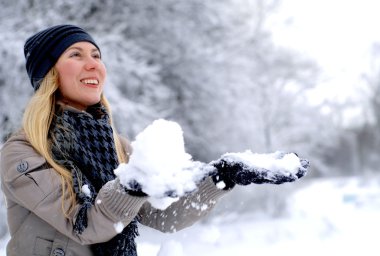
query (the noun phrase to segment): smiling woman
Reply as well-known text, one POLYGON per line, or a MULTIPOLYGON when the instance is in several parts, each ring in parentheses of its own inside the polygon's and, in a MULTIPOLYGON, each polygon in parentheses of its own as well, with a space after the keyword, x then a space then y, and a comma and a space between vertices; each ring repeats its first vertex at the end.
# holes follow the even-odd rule
POLYGON ((148 202, 148 196, 139 189, 129 189, 122 185, 113 172, 120 164, 128 162, 131 148, 127 140, 119 135, 113 126, 110 108, 103 91, 106 75, 106 68, 102 61, 100 48, 86 31, 74 25, 58 25, 41 31, 29 38, 25 44, 26 69, 35 92, 25 110, 22 129, 11 137, 2 147, 1 156, 1 187, 6 198, 8 222, 10 237, 7 247, 7 256, 26 255, 56 255, 87 256, 97 255, 136 256, 136 245, 134 240, 137 235, 137 222, 164 232, 171 232, 188 227, 207 214, 213 207, 218 199, 227 192, 216 187, 211 177, 206 177, 198 184, 198 190, 180 199, 167 210, 154 209, 148 202), (207 211, 192 207, 193 204, 207 205, 207 211))

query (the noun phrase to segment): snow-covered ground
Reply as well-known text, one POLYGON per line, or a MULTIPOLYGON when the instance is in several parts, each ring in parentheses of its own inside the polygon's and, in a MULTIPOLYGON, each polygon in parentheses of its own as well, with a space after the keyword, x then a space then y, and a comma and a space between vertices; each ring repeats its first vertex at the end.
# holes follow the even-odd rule
MULTIPOLYGON (((140 236, 137 241, 139 256, 187 256, 198 255, 202 256, 247 255, 263 255, 267 256, 289 254, 293 256, 304 256, 337 255, 352 256, 356 255, 375 256, 379 255, 377 243, 380 231, 380 177, 366 178, 341 178, 310 181, 293 195, 289 199, 290 210, 286 217, 276 218, 269 218, 262 214, 247 214, 236 216, 226 214, 222 217, 214 218, 205 223, 200 223, 182 231, 172 234, 164 234, 148 228, 140 227, 140 236)), ((0 256, 6 256, 3 247, 0 251, 0 256)))
POLYGON ((320 180, 312 182, 308 185, 294 194, 289 201, 291 207, 290 216, 275 219, 254 215, 244 215, 229 221, 225 218, 215 219, 206 224, 199 224, 174 234, 163 234, 147 228, 140 228, 141 235, 138 240, 138 250, 140 256, 180 256, 203 255, 211 256, 236 255, 263 255, 267 256, 287 254, 295 256, 300 255, 318 256, 323 255, 362 255, 371 256, 379 255, 377 243, 380 231, 380 178, 376 177, 372 179, 357 178, 320 180))

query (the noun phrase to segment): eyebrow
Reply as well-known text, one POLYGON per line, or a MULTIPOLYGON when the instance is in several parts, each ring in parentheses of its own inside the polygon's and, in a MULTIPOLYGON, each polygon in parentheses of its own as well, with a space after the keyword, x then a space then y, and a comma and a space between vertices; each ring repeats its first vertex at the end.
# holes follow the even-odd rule
MULTIPOLYGON (((84 50, 82 47, 74 46, 70 47, 66 50, 66 51, 74 49, 82 51, 84 50)), ((100 52, 99 49, 97 49, 94 45, 94 48, 90 51, 93 52, 100 52)))

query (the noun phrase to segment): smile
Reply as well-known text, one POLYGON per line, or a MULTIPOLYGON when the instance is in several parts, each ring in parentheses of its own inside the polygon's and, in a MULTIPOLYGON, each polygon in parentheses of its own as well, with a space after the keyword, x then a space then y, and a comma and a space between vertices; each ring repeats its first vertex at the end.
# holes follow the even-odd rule
POLYGON ((99 81, 95 79, 85 79, 81 80, 82 83, 90 85, 98 85, 99 83, 99 81))

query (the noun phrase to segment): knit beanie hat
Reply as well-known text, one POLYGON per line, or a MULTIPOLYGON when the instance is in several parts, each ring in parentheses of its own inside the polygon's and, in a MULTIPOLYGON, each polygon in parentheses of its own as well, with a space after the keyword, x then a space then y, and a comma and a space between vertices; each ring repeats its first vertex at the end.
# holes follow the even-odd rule
POLYGON ((89 42, 96 46, 99 49, 93 38, 85 31, 81 28, 73 25, 57 25, 43 30, 28 38, 24 46, 24 53, 26 60, 26 69, 32 85, 35 91, 39 88, 41 82, 45 76, 56 63, 62 53, 73 44, 78 42, 85 41, 89 42))

